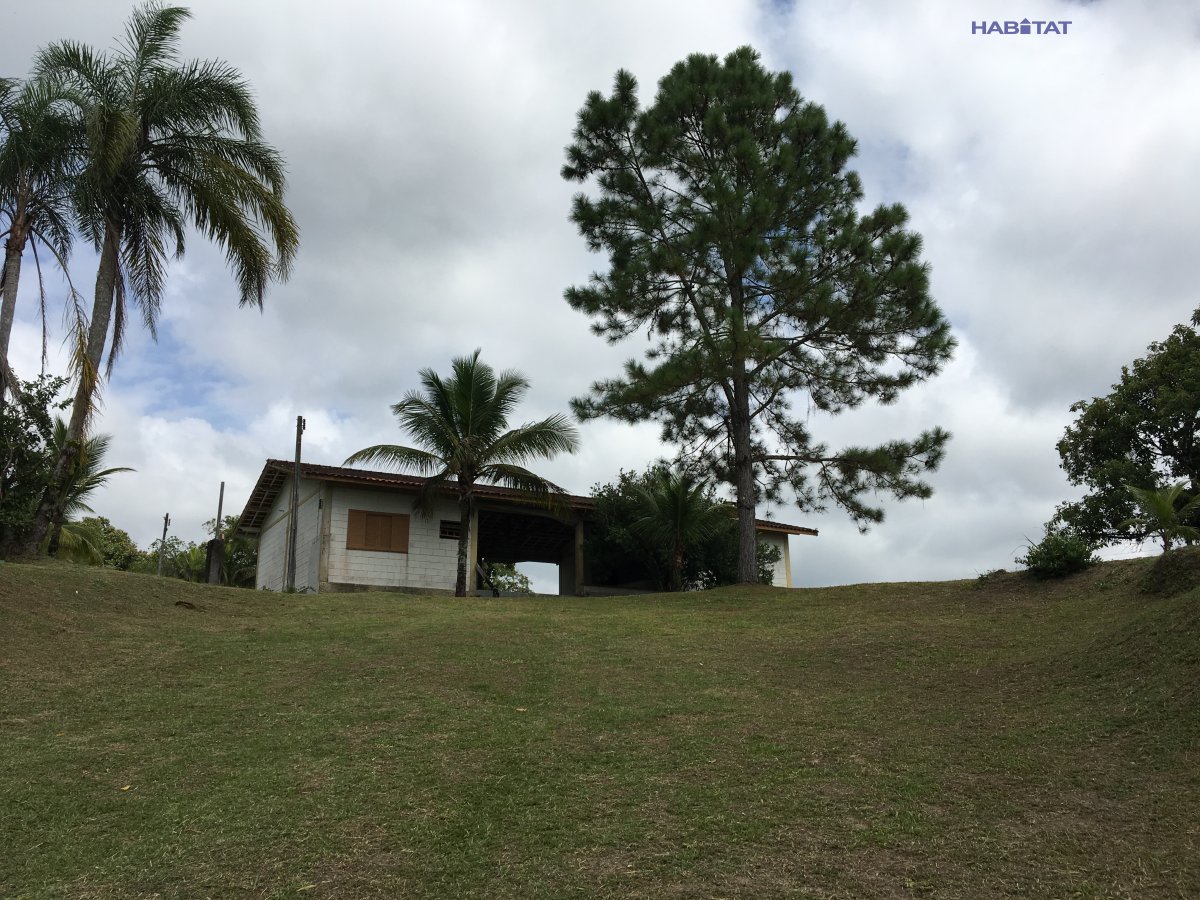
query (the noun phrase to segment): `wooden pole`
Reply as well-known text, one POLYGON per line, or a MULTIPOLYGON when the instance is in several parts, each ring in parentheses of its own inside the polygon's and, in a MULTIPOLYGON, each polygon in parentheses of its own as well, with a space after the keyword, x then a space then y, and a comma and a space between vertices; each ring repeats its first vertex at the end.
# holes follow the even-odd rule
POLYGON ((164 521, 162 537, 160 544, 160 549, 158 558, 157 575, 161 577, 163 569, 163 560, 165 549, 165 543, 167 536, 167 532, 170 522, 169 512, 164 515, 164 521))
POLYGON ((295 459, 291 495, 289 538, 288 545, 285 590, 290 591, 295 591, 295 583, 297 556, 296 547, 298 524, 299 485, 301 466, 302 437, 306 423, 302 416, 297 416, 296 429, 295 459))

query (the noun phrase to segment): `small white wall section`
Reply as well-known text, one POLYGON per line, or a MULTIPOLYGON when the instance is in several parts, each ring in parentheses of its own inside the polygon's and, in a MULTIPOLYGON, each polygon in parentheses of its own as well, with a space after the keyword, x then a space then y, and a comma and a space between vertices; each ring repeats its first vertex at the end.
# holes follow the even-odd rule
MULTIPOLYGON (((290 504, 292 480, 289 476, 284 483, 259 534, 256 588, 282 591, 286 581, 286 564, 289 521, 288 509, 290 504)), ((320 482, 301 478, 299 494, 299 516, 297 524, 297 558, 295 587, 297 591, 317 592, 318 588, 320 553, 320 482)))
POLYGON ((414 495, 333 485, 328 555, 328 581, 332 584, 340 583, 384 587, 403 587, 415 589, 454 590, 457 566, 457 540, 439 538, 440 520, 459 520, 458 504, 451 498, 440 499, 431 516, 413 511, 414 495), (402 553, 346 549, 349 509, 409 515, 409 553, 402 553))
POLYGON ((781 587, 790 587, 790 580, 788 568, 790 564, 788 541, 789 536, 785 533, 775 532, 759 532, 758 541, 779 548, 781 556, 778 562, 774 564, 773 569, 772 586, 781 587))

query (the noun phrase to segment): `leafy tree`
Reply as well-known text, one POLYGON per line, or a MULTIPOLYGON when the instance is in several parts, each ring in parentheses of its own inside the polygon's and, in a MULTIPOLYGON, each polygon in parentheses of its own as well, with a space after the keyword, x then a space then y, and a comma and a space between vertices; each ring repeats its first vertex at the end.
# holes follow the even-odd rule
POLYGON ((257 571, 258 548, 256 539, 239 533, 238 528, 240 515, 229 515, 224 517, 222 526, 218 535, 215 528, 216 519, 205 521, 203 528, 224 540, 224 556, 221 568, 221 583, 229 586, 254 588, 257 571))
MULTIPOLYGON (((699 517, 710 518, 717 527, 699 532, 690 530, 683 541, 683 568, 681 577, 674 578, 671 543, 639 523, 648 518, 647 495, 656 491, 674 475, 664 464, 657 464, 640 474, 622 470, 614 483, 593 486, 595 509, 586 539, 594 575, 601 583, 624 584, 647 582, 662 590, 670 590, 673 582, 681 588, 709 588, 736 582, 738 553, 737 524, 725 504, 718 500, 708 484, 702 492, 702 503, 693 495, 690 500, 698 506, 707 505, 699 517)), ((781 559, 779 548, 760 541, 756 548, 756 581, 770 584, 775 564, 781 559)))
MULTIPOLYGON (((37 248, 41 245, 57 262, 69 279, 66 262, 73 242, 71 196, 81 137, 79 120, 70 114, 63 85, 51 77, 24 81, 0 77, 0 225, 5 242, 3 267, 0 274, 0 411, 7 392, 20 390, 9 364, 8 349, 14 319, 23 255, 28 246, 34 251, 44 321, 46 298, 37 248)), ((43 330, 43 355, 46 348, 43 330)))
MULTIPOLYGON (((186 542, 176 536, 169 536, 164 543, 161 539, 154 540, 133 565, 132 570, 148 574, 157 574, 160 548, 163 556, 162 576, 203 583, 207 577, 207 546, 190 541, 186 542)), ((224 516, 221 532, 225 540, 225 554, 221 570, 221 584, 237 587, 254 587, 257 559, 257 543, 255 539, 237 535, 238 515, 224 516)), ((205 531, 213 532, 216 519, 204 522, 205 531)))
POLYGON ((647 363, 629 361, 623 377, 602 381, 573 405, 578 416, 660 421, 664 436, 694 458, 710 459, 713 471, 735 489, 738 526, 738 581, 753 582, 755 575, 755 505, 760 498, 780 499, 789 488, 801 508, 819 510, 836 503, 864 527, 884 517, 871 496, 928 497, 932 490, 920 477, 940 464, 948 434, 937 427, 912 439, 834 450, 816 440, 791 404, 835 414, 873 399, 889 404, 906 388, 935 374, 953 353, 949 325, 931 298, 919 235, 906 229, 907 213, 897 204, 859 215, 863 193, 858 175, 845 169, 856 148, 841 122, 830 124, 820 106, 802 101, 788 74, 764 71, 754 50, 744 46, 725 58, 693 54, 661 80, 654 104, 640 108, 635 77, 619 70, 611 97, 592 92, 580 112, 563 177, 592 184, 598 196, 576 195, 572 216, 592 251, 607 251, 610 268, 564 294, 571 306, 595 318, 594 329, 614 343, 644 329, 656 339, 647 363))
POLYGON ((1180 324, 1165 341, 1150 344, 1147 356, 1122 369, 1121 377, 1108 395, 1074 403, 1070 410, 1078 415, 1057 446, 1069 482, 1089 489, 1081 500, 1060 505, 1054 521, 1063 523, 1097 545, 1113 543, 1129 537, 1125 524, 1139 515, 1135 498, 1125 485, 1153 491, 1165 490, 1177 480, 1187 479, 1189 494, 1200 494, 1200 336, 1194 329, 1180 324))
POLYGON ((485 561, 483 565, 491 583, 498 592, 506 594, 532 594, 532 584, 530 578, 516 569, 516 565, 512 563, 495 562, 485 561))
POLYGON ((86 336, 75 352, 78 382, 66 441, 56 461, 53 482, 39 504, 27 552, 32 552, 61 514, 68 474, 84 440, 106 348, 109 371, 119 351, 131 298, 139 309, 144 323, 154 335, 164 287, 168 251, 183 255, 187 224, 222 246, 239 285, 242 304, 260 307, 269 281, 286 278, 299 241, 296 224, 284 203, 284 164, 278 153, 262 141, 258 115, 248 86, 234 68, 222 62, 179 59, 179 29, 190 14, 186 9, 149 3, 135 9, 118 50, 102 55, 83 45, 61 41, 39 54, 38 75, 59 79, 79 101, 78 115, 87 123, 87 161, 77 182, 76 205, 82 231, 100 254, 92 311, 86 336))
POLYGON ((457 494, 461 516, 455 596, 466 596, 470 525, 475 505, 475 485, 481 481, 511 487, 548 502, 562 489, 524 467, 529 461, 574 452, 578 446, 577 432, 565 416, 557 415, 507 431, 508 418, 528 389, 530 383, 515 370, 498 373, 479 359, 479 349, 470 356, 452 360, 452 375, 445 380, 430 368, 419 372, 424 391, 410 391, 391 409, 417 446, 375 445, 352 454, 345 463, 381 463, 412 470, 429 477, 417 498, 417 508, 432 512, 435 494, 448 489, 457 494))
POLYGON ((205 568, 206 558, 205 547, 194 542, 185 542, 177 536, 170 536, 164 541, 158 538, 152 542, 140 561, 136 562, 132 571, 156 575, 159 571, 159 557, 161 551, 162 559, 161 573, 164 577, 196 582, 204 581, 206 574, 205 568))
POLYGON ((154 539, 143 553, 142 559, 133 564, 131 571, 147 574, 157 574, 159 570, 159 557, 162 556, 162 574, 166 577, 178 577, 174 564, 174 559, 195 544, 185 544, 181 538, 173 535, 167 537, 165 541, 161 539, 154 539))
POLYGON ((1183 480, 1166 489, 1157 491, 1138 488, 1131 485, 1125 486, 1140 508, 1140 514, 1122 523, 1122 527, 1134 527, 1142 537, 1152 534, 1157 535, 1162 542, 1164 552, 1170 551, 1176 539, 1188 544, 1200 541, 1200 528, 1186 523, 1194 520, 1200 507, 1200 493, 1187 498, 1184 493, 1190 489, 1189 480, 1183 480))
POLYGON ((56 397, 66 383, 66 379, 42 375, 39 379, 25 382, 9 403, 0 410, 0 557, 6 558, 27 539, 38 503, 52 472, 52 462, 48 451, 53 435, 54 410, 63 406, 56 397))
POLYGON ((106 567, 125 571, 133 569, 144 556, 128 533, 112 524, 107 517, 86 517, 73 524, 88 532, 90 541, 100 554, 100 564, 106 567))

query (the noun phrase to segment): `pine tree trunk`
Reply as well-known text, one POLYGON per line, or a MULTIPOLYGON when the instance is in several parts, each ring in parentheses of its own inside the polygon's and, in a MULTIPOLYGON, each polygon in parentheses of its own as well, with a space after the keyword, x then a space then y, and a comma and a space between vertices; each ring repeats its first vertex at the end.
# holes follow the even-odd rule
POLYGON ((107 227, 96 280, 93 309, 84 351, 85 359, 81 368, 65 442, 56 461, 51 483, 45 489, 28 535, 21 549, 23 555, 33 556, 46 538, 53 523, 61 518, 63 505, 66 499, 64 489, 70 472, 77 463, 100 377, 101 364, 111 322, 118 274, 120 229, 111 223, 107 227))
POLYGON ((6 242, 3 275, 3 290, 0 305, 0 359, 4 363, 0 369, 0 411, 4 408, 6 393, 9 387, 17 391, 17 385, 9 385, 8 378, 11 374, 9 362, 9 347, 11 332, 15 317, 15 310, 21 266, 24 238, 14 226, 6 242))
POLYGON ((749 387, 743 364, 739 364, 733 378, 733 404, 730 411, 734 456, 734 480, 738 527, 737 583, 742 584, 757 584, 756 486, 754 476, 749 387))
POLYGON ((460 496, 460 533, 458 543, 458 553, 457 574, 455 590, 455 597, 467 597, 468 575, 467 571, 468 565, 472 505, 470 495, 460 496))

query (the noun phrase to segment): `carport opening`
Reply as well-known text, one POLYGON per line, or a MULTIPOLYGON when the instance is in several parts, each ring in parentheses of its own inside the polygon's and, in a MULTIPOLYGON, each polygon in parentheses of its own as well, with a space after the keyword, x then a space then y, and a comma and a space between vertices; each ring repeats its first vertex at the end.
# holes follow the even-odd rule
POLYGON ((575 593, 575 526, 542 510, 516 511, 485 508, 480 508, 478 522, 478 558, 486 566, 486 561, 515 564, 521 572, 530 577, 534 592, 542 594, 571 595, 575 593))

